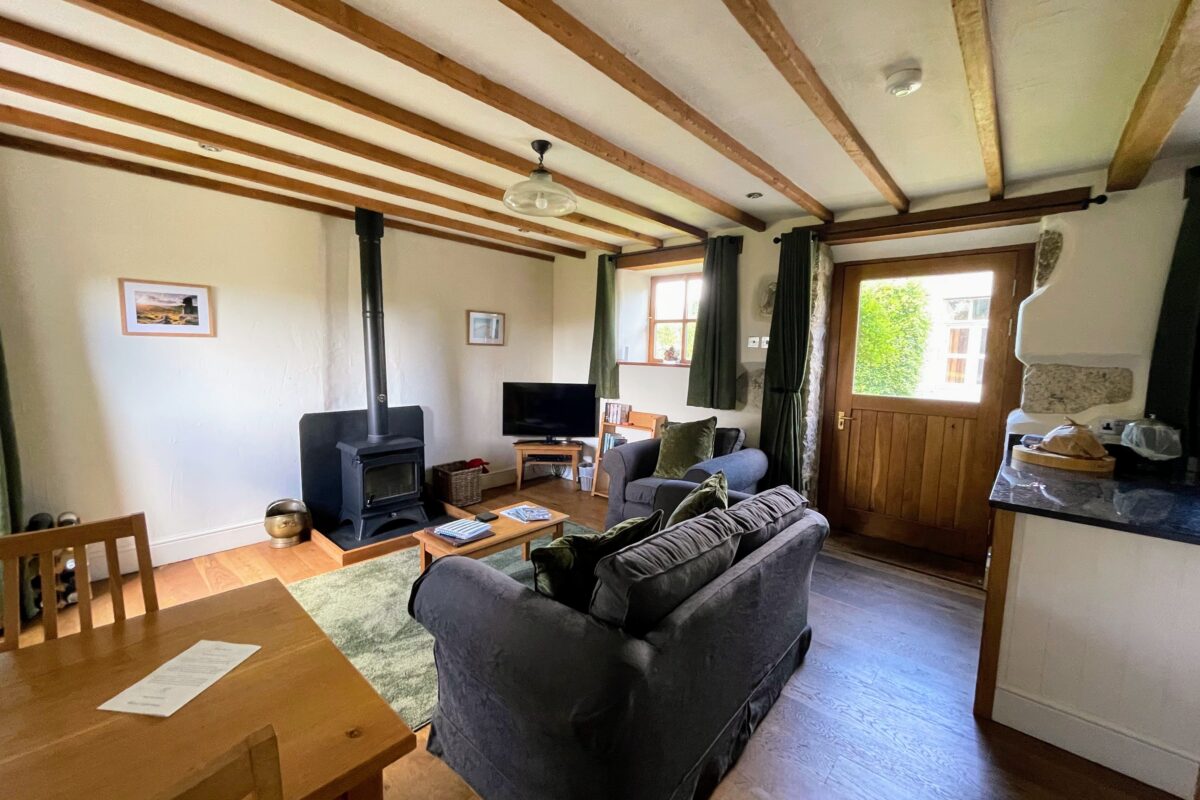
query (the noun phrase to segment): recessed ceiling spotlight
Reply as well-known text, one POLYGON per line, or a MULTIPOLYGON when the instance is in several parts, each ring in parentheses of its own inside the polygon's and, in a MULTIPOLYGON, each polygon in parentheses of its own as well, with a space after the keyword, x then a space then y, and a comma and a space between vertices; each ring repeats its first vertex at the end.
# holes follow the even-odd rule
POLYGON ((214 145, 208 143, 202 142, 198 142, 198 146, 203 150, 210 152, 221 152, 222 149, 214 145))
POLYGON ((894 72, 888 75, 886 81, 886 91, 894 97, 904 97, 910 95, 920 89, 922 85, 922 71, 918 68, 909 68, 894 72))
POLYGON ((763 197, 763 193, 755 191, 756 192, 750 192, 745 195, 749 199, 758 199, 763 197))

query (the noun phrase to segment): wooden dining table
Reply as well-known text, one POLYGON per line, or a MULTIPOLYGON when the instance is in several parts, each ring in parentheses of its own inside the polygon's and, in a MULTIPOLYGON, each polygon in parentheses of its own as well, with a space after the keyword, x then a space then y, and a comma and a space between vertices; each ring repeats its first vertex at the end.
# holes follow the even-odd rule
POLYGON ((415 736, 277 580, 269 580, 17 651, 0 653, 0 796, 14 800, 159 798, 266 724, 275 726, 285 798, 375 800, 382 797, 382 769, 415 748, 415 736), (97 710, 100 705, 200 640, 256 644, 262 648, 170 717, 162 718, 97 710))

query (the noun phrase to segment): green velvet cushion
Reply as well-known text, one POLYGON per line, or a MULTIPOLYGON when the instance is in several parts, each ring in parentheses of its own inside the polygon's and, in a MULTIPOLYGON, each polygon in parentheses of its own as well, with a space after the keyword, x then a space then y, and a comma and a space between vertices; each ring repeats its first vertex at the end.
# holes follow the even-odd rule
POLYGON ((659 530, 665 514, 659 509, 648 517, 632 518, 617 524, 604 533, 582 535, 570 534, 553 541, 548 545, 532 550, 530 557, 533 564, 535 587, 538 592, 578 610, 587 612, 596 581, 594 573, 597 562, 602 558, 643 539, 659 530))
POLYGON ((696 486, 683 500, 671 515, 664 527, 670 527, 680 522, 700 516, 715 508, 728 509, 728 484, 726 476, 723 472, 718 471, 696 486))
POLYGON ((663 431, 661 438, 658 461, 653 476, 673 479, 682 478, 691 467, 713 457, 716 422, 716 417, 711 417, 705 420, 668 425, 663 431))

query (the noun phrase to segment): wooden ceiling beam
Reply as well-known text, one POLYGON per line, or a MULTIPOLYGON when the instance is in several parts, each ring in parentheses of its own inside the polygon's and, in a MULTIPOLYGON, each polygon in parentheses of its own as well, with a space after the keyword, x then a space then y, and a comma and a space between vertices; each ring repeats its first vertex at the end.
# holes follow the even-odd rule
MULTIPOLYGON (((495 82, 374 18, 369 16, 338 0, 274 0, 279 4, 352 40, 496 109, 522 120, 549 134, 728 219, 758 231, 765 230, 765 222, 685 180, 641 158, 566 117, 504 85, 495 82)), ((113 4, 114 0, 82 0, 87 3, 113 4)))
POLYGON ((373 197, 340 190, 213 158, 206 157, 6 105, 0 105, 0 123, 10 124, 51 135, 69 138, 138 155, 314 197, 336 203, 373 209, 385 214, 506 242, 519 246, 580 258, 586 255, 583 251, 402 206, 373 197))
MULTIPOLYGON (((525 176, 533 168, 533 161, 452 129, 343 83, 253 47, 182 17, 139 0, 68 0, 74 4, 136 28, 150 34, 291 88, 493 165, 525 176)), ((556 179, 583 197, 702 238, 707 236, 706 231, 556 171, 556 179)))
POLYGON ((994 200, 1004 196, 1004 180, 998 108, 995 83, 994 66, 987 0, 951 0, 952 7, 979 141, 989 195, 994 200))
MULTIPOLYGON (((101 154, 73 149, 47 142, 20 137, 0 132, 0 146, 84 164, 91 165, 247 198, 345 219, 355 219, 352 210, 218 180, 111 157, 101 154)), ((554 262, 554 256, 415 225, 386 217, 384 223, 386 227, 543 261, 554 262)))
MULTIPOLYGON (((756 228, 757 220, 681 182, 572 121, 505 86, 499 84, 339 0, 273 0, 307 18, 495 108, 525 120, 558 137, 646 179, 664 185, 683 196, 740 223, 756 228)), ((823 220, 832 219, 832 213, 803 190, 684 101, 552 2, 502 0, 505 5, 644 101, 754 175, 823 220)))
POLYGON ((235 152, 424 203, 591 248, 617 253, 622 249, 617 245, 537 223, 527 218, 500 213, 377 177, 267 146, 184 122, 176 118, 154 113, 0 68, 0 88, 74 108, 111 119, 204 143, 235 152))
POLYGON ((1139 93, 1121 136, 1108 170, 1107 189, 1112 191, 1133 189, 1140 185, 1178 119, 1200 86, 1200 0, 1180 0, 1149 73, 1139 93))
POLYGON ((899 211, 904 212, 909 208, 909 199, 890 175, 817 72, 813 64, 801 50, 767 0, 722 0, 728 9, 838 143, 885 199, 899 211))
MULTIPOLYGON (((500 200, 503 196, 503 189, 353 137, 162 72, 0 16, 0 42, 186 101, 294 136, 479 195, 500 200)), ((661 240, 627 228, 577 213, 560 218, 566 221, 656 246, 661 246, 661 240)))

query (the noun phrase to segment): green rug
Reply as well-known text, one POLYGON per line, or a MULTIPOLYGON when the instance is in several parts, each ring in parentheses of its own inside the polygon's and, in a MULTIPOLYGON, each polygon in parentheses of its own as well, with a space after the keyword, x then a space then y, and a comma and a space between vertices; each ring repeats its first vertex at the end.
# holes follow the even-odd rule
MULTIPOLYGON (((328 636, 413 730, 429 721, 437 699, 437 682, 432 639, 423 627, 408 615, 407 608, 411 588, 419 574, 418 549, 414 547, 291 584, 288 589, 328 636)), ((481 560, 528 586, 533 586, 532 564, 523 559, 521 547, 513 547, 481 560)), ((564 534, 587 534, 596 532, 568 520, 564 525, 564 534)), ((535 548, 551 541, 547 536, 533 542, 535 548)))

